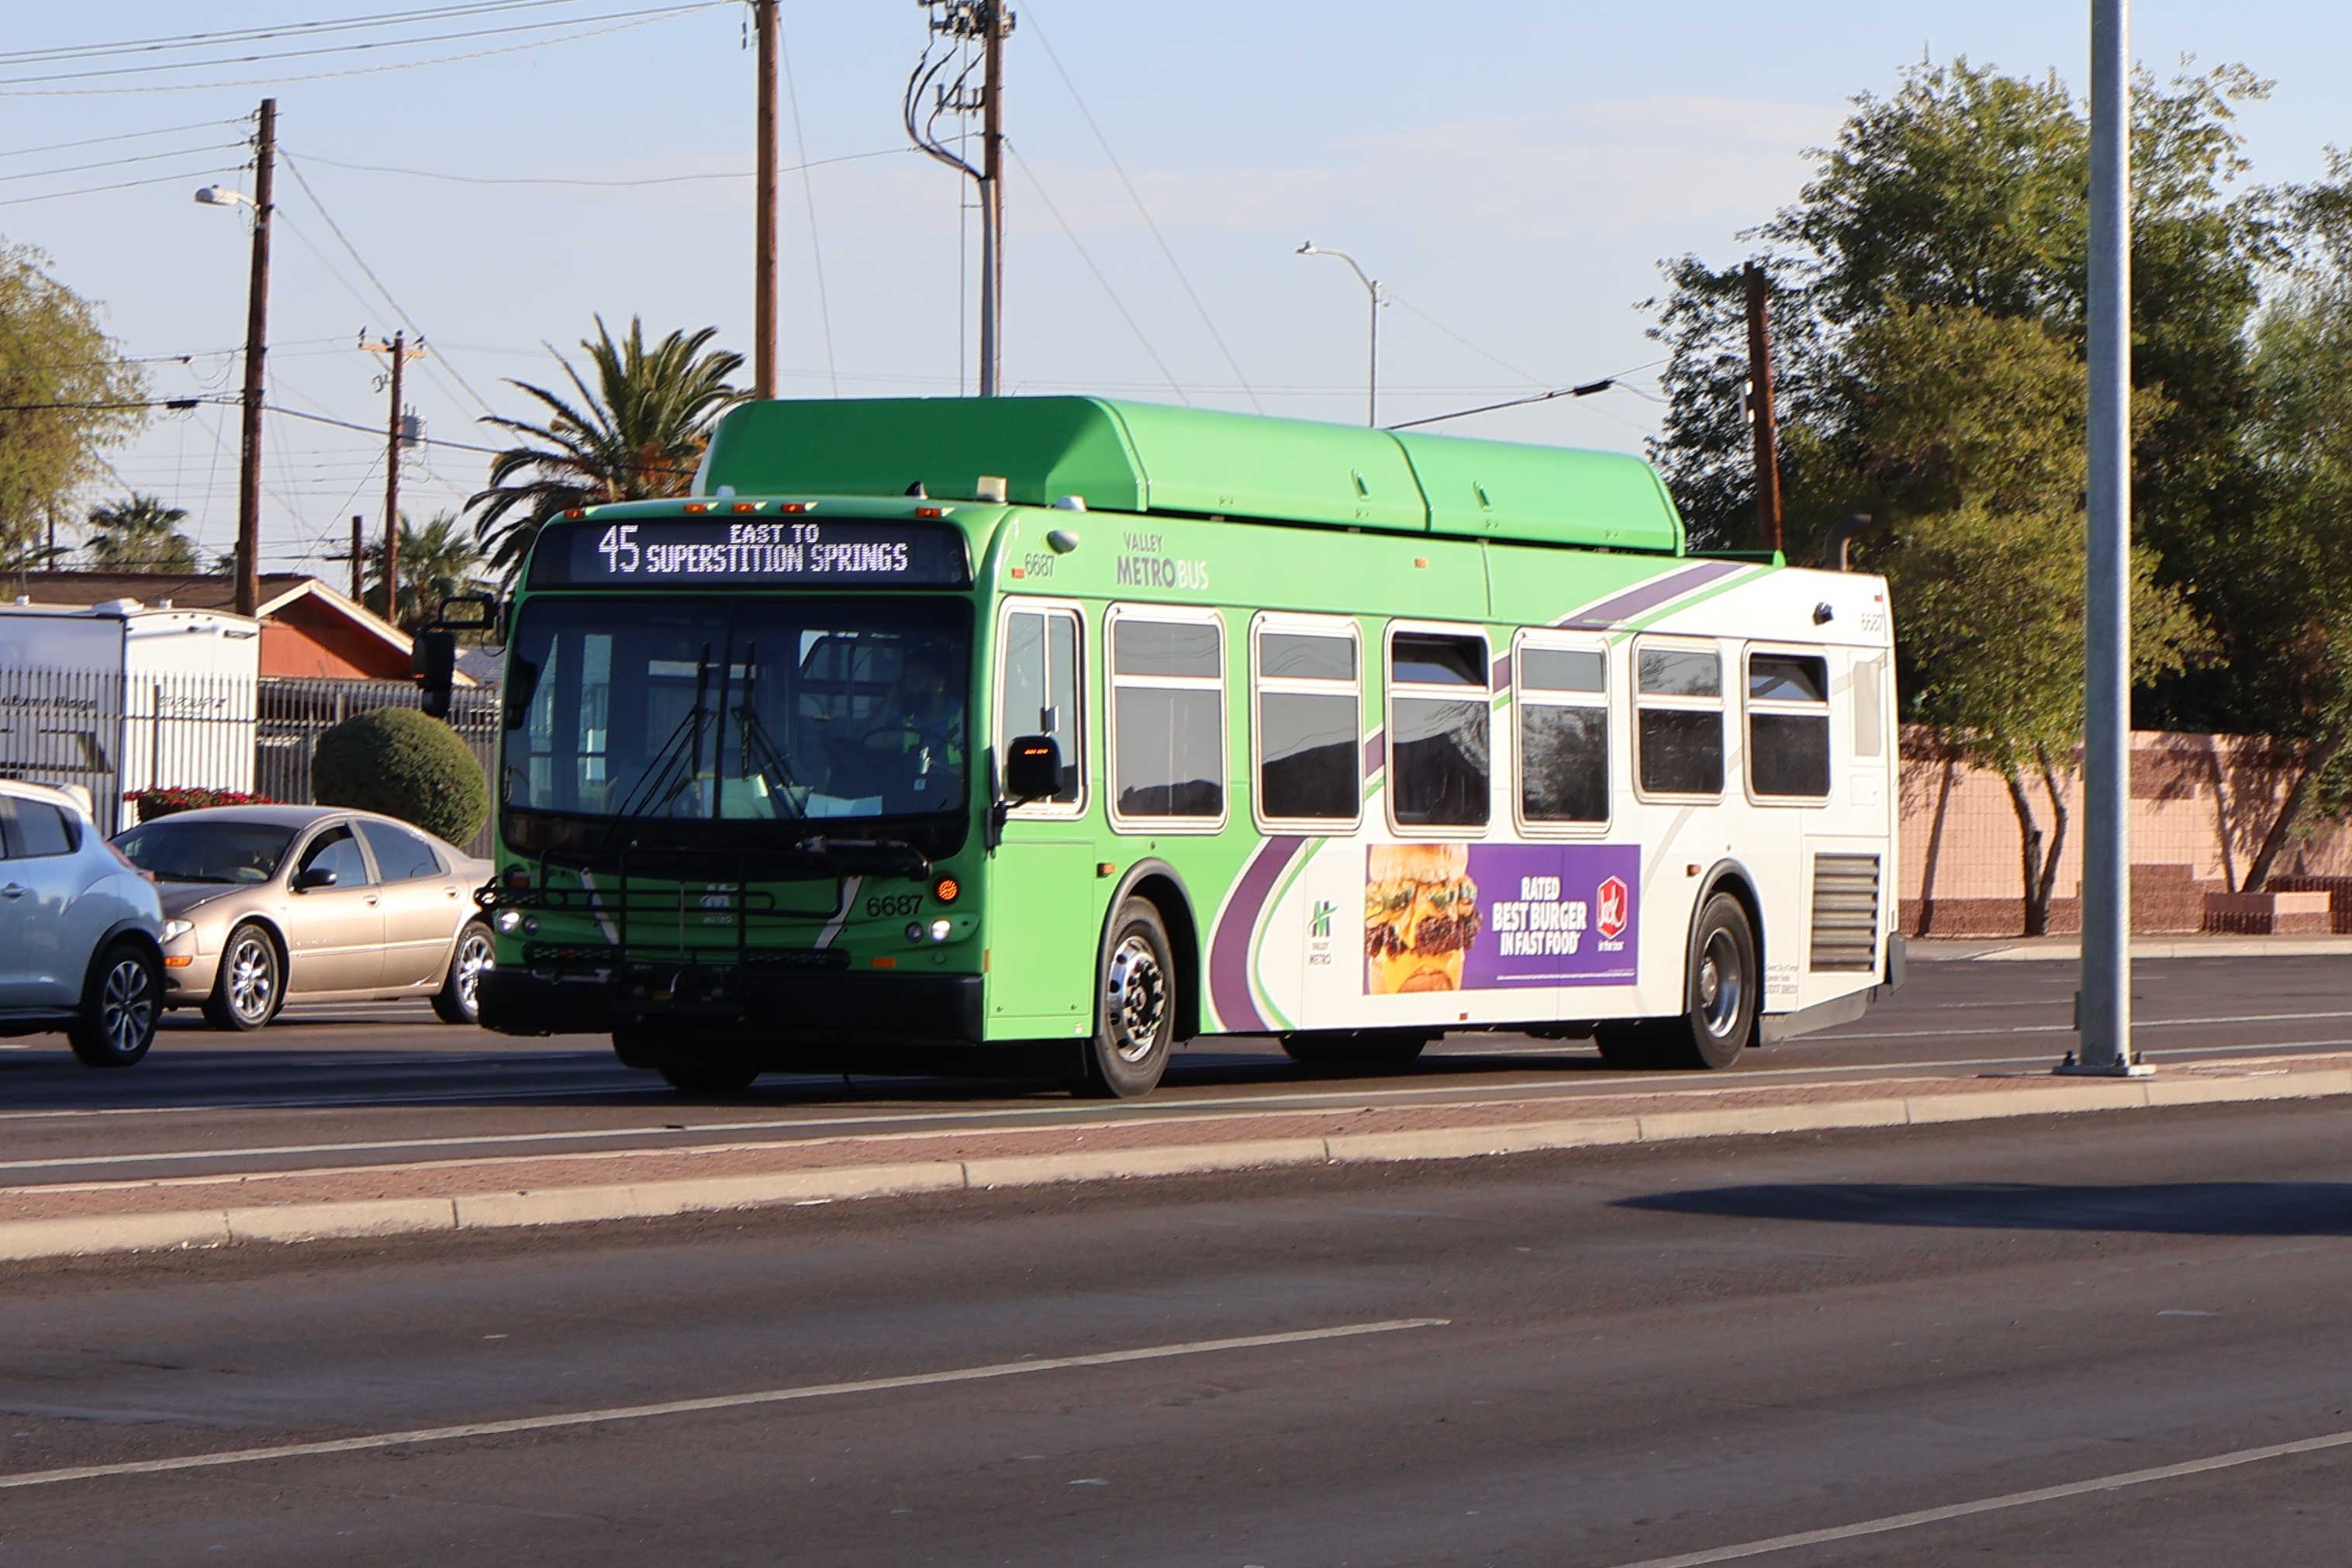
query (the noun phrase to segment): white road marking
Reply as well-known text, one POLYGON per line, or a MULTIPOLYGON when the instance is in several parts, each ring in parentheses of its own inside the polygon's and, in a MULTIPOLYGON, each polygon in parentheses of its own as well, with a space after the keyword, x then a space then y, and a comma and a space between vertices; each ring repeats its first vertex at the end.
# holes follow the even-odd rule
POLYGON ((667 1416, 733 1410, 911 1388, 973 1383, 1058 1371, 1108 1366, 1353 1338, 1449 1325, 1450 1319, 1417 1318, 1150 1346, 1127 1350, 1001 1363, 950 1370, 394 1432, 146 1460, 0 1474, 0 1489, 19 1489, 79 1481, 220 1468, 629 1422, 667 1416))
POLYGON ((2341 1431, 2320 1436, 2225 1453, 2206 1458, 1827 1528, 1793 1533, 1686 1554, 1642 1560, 1621 1568, 1696 1568, 1864 1537, 2100 1492, 2148 1484, 2352 1446, 2352 1431, 2341 1431))
MULTIPOLYGON (((2068 1023, 1974 1029, 1944 1028, 1883 1032, 1824 1033, 1817 1037, 1824 1042, 1854 1043, 1915 1038, 1940 1038, 2076 1032, 2074 1025, 2068 1023)), ((2305 1021, 2352 1017, 2352 1011, 2336 1010, 2177 1019, 2134 1019, 2134 1029, 2169 1028, 2284 1021, 2305 1021)))

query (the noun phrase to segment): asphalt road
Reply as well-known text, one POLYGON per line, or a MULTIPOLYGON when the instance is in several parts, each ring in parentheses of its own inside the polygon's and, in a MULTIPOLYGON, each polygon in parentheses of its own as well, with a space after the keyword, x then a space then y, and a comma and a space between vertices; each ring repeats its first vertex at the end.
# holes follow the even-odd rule
MULTIPOLYGON (((1282 1108, 1648 1091, 1661 1076, 1607 1072, 1590 1047, 1497 1035, 1453 1037, 1408 1072, 1374 1078, 1318 1078, 1291 1064, 1270 1041, 1217 1042, 1178 1056, 1160 1092, 1125 1106, 1074 1099, 1054 1081, 898 1077, 769 1077, 746 1096, 695 1099, 619 1068, 600 1038, 519 1040, 438 1024, 422 1003, 380 1007, 294 1008, 273 1027, 247 1037, 209 1033, 191 1016, 173 1016, 147 1062, 126 1073, 89 1073, 46 1037, 0 1044, 0 1186, 522 1153, 816 1137, 852 1131, 1017 1126, 1121 1116, 1230 1116, 1282 1108)), ((1676 1085, 2040 1070, 2069 1047, 2075 965, 2066 963, 1915 963, 1906 987, 1859 1024, 1761 1050, 1720 1079, 1666 1074, 1676 1085)), ((2146 962, 2136 965, 2140 1043, 2152 1060, 2352 1047, 2352 960, 2324 956, 2146 962)))
POLYGON ((2317 1104, 2044 1120, 877 1203, 602 1229, 58 1264, 0 1277, 0 1563, 1444 1564, 2340 1563, 2352 1521, 2352 1362, 2343 1345, 2352 1177, 2340 1107, 2317 1104))

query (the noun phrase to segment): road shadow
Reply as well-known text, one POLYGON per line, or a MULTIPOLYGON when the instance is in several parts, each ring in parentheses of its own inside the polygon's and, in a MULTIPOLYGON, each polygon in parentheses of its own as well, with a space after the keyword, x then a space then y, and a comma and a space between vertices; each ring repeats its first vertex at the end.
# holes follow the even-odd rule
POLYGON ((1651 1212, 1803 1223, 1936 1228, 2275 1237, 2352 1236, 2352 1183, 2208 1182, 2119 1186, 2019 1183, 1919 1184, 1841 1183, 1738 1185, 1618 1199, 1614 1206, 1651 1212))

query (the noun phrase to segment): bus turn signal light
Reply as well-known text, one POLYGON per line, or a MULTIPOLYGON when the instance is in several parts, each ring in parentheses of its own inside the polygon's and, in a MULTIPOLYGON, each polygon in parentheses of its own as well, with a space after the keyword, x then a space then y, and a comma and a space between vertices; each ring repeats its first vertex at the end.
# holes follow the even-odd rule
POLYGON ((940 904, 953 904, 961 895, 961 884, 953 876, 940 876, 934 883, 931 890, 933 898, 940 904))

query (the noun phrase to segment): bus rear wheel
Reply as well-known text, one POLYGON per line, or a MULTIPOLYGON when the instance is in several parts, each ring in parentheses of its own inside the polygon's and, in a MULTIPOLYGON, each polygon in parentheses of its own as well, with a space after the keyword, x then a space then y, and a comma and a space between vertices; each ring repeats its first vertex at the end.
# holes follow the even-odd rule
POLYGON ((1743 905, 1730 894, 1717 893, 1708 899, 1694 930, 1686 983, 1685 1013, 1680 1017, 1603 1026, 1595 1032, 1604 1063, 1622 1069, 1679 1068, 1718 1070, 1735 1066, 1755 1037, 1760 996, 1760 967, 1754 929, 1743 905))
POLYGON ((1096 1097, 1129 1099, 1145 1096, 1160 1082, 1172 1047, 1179 1009, 1178 977, 1165 925, 1156 907, 1146 900, 1129 898, 1117 908, 1104 949, 1097 994, 1097 1026, 1086 1050, 1082 1091, 1096 1097))
POLYGON ((1279 1037, 1282 1047, 1289 1058, 1308 1068, 1325 1071, 1386 1071, 1401 1069, 1420 1058, 1431 1039, 1429 1035, 1416 1031, 1372 1030, 1287 1034, 1279 1037))

